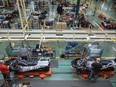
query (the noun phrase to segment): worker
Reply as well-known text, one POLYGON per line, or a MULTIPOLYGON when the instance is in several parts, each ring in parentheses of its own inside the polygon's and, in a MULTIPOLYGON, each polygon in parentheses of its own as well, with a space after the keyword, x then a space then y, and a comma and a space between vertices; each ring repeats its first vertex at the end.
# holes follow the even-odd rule
MULTIPOLYGON (((4 80, 4 82, 7 82, 9 86, 7 87, 12 87, 12 81, 10 77, 10 75, 9 66, 6 65, 4 60, 2 58, 0 61, 0 70, 3 76, 4 80)), ((0 87, 5 87, 5 83, 3 83, 0 87)))
POLYGON ((27 60, 27 59, 29 52, 26 45, 24 45, 23 48, 20 48, 20 57, 25 60, 27 60))
POLYGON ((102 64, 100 62, 100 58, 96 58, 95 62, 91 64, 91 68, 92 67, 90 71, 91 71, 89 76, 89 80, 93 79, 92 78, 96 81, 97 80, 97 76, 100 71, 102 68, 102 64))
POLYGON ((58 5, 57 9, 57 13, 61 16, 63 12, 63 8, 61 4, 59 5, 58 5))

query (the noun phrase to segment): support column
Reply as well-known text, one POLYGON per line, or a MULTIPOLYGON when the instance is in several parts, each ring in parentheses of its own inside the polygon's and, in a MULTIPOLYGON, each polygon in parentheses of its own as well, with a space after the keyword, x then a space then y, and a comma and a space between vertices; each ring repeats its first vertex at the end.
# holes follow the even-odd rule
POLYGON ((21 26, 22 30, 24 27, 21 14, 20 3, 19 5, 20 1, 18 0, 17 1, 17 3, 19 15, 21 26))
POLYGON ((96 14, 97 8, 97 4, 98 0, 95 0, 95 6, 93 16, 97 15, 96 14))
POLYGON ((80 0, 77 0, 77 4, 76 9, 75 18, 76 20, 79 12, 80 4, 80 0))
POLYGON ((66 0, 65 1, 64 3, 66 4, 66 0))
POLYGON ((6 0, 7 7, 9 7, 9 0, 6 0))

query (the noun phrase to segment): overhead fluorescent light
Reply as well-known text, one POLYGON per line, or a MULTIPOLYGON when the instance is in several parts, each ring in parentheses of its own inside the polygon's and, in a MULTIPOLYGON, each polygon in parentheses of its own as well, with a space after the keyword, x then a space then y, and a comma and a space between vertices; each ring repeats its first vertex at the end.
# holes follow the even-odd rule
POLYGON ((91 33, 87 35, 89 36, 87 37, 89 37, 91 38, 96 37, 96 35, 91 33))
POLYGON ((95 35, 94 36, 90 36, 86 37, 88 43, 89 42, 93 42, 95 41, 91 38, 97 37, 95 35))
POLYGON ((24 39, 26 40, 28 37, 29 36, 32 34, 25 34, 24 39))

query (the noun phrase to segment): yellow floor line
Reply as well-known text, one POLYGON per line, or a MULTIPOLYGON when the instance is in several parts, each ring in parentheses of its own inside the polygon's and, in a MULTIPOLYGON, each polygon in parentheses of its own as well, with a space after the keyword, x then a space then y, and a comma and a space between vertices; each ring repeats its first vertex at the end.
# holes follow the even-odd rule
POLYGON ((56 58, 60 58, 58 55, 56 58))
POLYGON ((109 59, 112 58, 116 58, 116 57, 100 57, 103 58, 109 59))
POLYGON ((80 77, 76 78, 71 79, 73 80, 79 80, 80 77))

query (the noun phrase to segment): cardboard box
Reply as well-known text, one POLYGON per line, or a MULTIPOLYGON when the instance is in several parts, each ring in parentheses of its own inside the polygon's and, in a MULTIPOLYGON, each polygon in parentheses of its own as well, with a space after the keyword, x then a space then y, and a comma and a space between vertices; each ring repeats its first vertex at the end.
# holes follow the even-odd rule
POLYGON ((67 25, 66 22, 56 22, 56 29, 67 29, 67 25))

